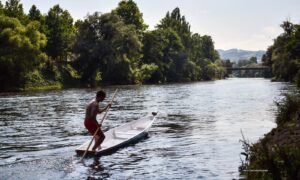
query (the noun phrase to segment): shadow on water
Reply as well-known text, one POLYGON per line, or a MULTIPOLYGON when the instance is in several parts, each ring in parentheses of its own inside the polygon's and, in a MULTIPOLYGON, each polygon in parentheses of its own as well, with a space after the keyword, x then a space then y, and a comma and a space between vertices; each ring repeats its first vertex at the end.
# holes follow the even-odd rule
POLYGON ((182 114, 171 114, 167 116, 169 117, 159 119, 165 123, 162 123, 157 125, 157 127, 165 128, 166 130, 165 129, 164 133, 176 133, 180 134, 189 132, 189 131, 192 127, 191 128, 190 124, 193 120, 190 116, 182 114))
POLYGON ((89 165, 88 164, 89 169, 89 173, 87 174, 89 174, 86 179, 89 180, 100 180, 109 178, 112 175, 108 172, 110 171, 102 165, 101 162, 101 158, 99 157, 94 157, 93 159, 93 163, 89 165))

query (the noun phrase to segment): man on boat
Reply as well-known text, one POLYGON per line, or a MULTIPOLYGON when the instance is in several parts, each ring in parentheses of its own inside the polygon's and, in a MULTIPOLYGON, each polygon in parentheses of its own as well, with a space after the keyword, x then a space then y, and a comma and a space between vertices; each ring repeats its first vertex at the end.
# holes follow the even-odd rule
POLYGON ((102 130, 101 129, 101 124, 98 123, 96 119, 97 114, 99 114, 105 111, 110 107, 111 107, 111 103, 110 103, 105 107, 101 109, 100 107, 99 109, 99 102, 101 102, 105 99, 106 95, 107 94, 103 91, 101 90, 96 93, 96 97, 90 102, 88 104, 86 108, 85 118, 84 123, 85 126, 93 137, 95 135, 95 143, 92 149, 94 151, 97 149, 95 148, 101 149, 101 144, 105 138, 105 136, 102 130))

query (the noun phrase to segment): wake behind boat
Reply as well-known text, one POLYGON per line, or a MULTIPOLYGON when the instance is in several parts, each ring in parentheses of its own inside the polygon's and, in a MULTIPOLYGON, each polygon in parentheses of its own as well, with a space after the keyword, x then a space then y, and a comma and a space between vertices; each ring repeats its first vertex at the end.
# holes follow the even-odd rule
MULTIPOLYGON (((121 126, 111 129, 104 133, 105 134, 105 138, 102 144, 101 145, 101 149, 94 152, 93 153, 92 148, 95 142, 93 141, 87 152, 88 155, 96 155, 98 156, 111 153, 122 147, 126 146, 129 144, 134 143, 140 140, 148 135, 148 131, 152 125, 156 117, 157 113, 153 112, 152 114, 131 122, 129 122, 121 126)), ((87 148, 90 142, 90 140, 89 140, 76 149, 76 153, 80 155, 85 153, 84 152, 88 149, 87 148)))

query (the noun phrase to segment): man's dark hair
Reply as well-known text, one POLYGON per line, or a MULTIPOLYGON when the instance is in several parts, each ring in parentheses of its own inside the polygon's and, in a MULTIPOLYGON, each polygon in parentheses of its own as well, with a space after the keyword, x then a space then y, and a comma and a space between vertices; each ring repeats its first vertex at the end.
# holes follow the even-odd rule
POLYGON ((102 90, 99 90, 96 95, 96 97, 101 97, 105 98, 106 97, 106 93, 102 90))

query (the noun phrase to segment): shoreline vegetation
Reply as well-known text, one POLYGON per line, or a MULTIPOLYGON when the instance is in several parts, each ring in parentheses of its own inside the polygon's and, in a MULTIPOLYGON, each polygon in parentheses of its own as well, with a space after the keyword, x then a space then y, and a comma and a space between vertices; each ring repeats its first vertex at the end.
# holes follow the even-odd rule
POLYGON ((220 59, 211 36, 190 32, 191 25, 181 13, 179 7, 168 13, 158 23, 154 30, 148 30, 148 25, 144 23, 143 16, 135 2, 131 0, 120 1, 117 7, 110 12, 88 14, 85 19, 74 21, 69 12, 58 5, 54 5, 45 15, 33 4, 28 13, 24 12, 22 3, 18 0, 7 0, 4 5, 0 0, 0 85, 0 92, 71 87, 96 87, 102 84, 118 85, 129 84, 154 84, 180 82, 205 81, 224 78, 225 74, 224 62, 220 59))
POLYGON ((276 103, 277 107, 276 118, 277 127, 273 129, 257 142, 253 144, 251 144, 243 138, 242 142, 244 152, 241 153, 244 158, 240 167, 241 176, 243 176, 247 179, 272 179, 276 180, 287 179, 300 179, 300 93, 299 89, 300 85, 300 25, 286 21, 281 24, 281 28, 285 31, 274 40, 274 44, 269 47, 262 59, 264 64, 272 68, 272 72, 274 76, 273 81, 285 81, 290 82, 296 85, 296 89, 293 89, 291 92, 283 94, 284 98, 276 103))

